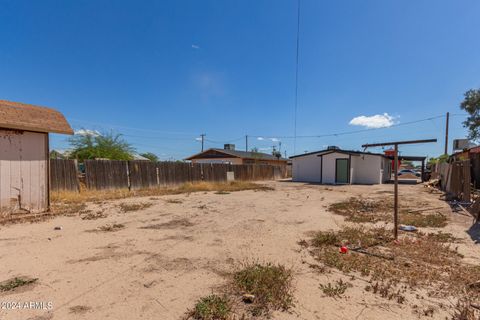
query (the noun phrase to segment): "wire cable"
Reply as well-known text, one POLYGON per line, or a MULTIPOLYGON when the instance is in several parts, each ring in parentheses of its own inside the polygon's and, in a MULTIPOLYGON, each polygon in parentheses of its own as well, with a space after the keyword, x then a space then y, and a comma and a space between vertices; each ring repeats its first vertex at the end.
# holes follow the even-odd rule
POLYGON ((296 48, 296 63, 295 84, 295 95, 294 122, 294 144, 293 148, 294 150, 294 154, 296 154, 296 148, 297 126, 297 121, 298 99, 298 82, 299 60, 299 42, 300 20, 300 0, 297 0, 297 27, 296 48))

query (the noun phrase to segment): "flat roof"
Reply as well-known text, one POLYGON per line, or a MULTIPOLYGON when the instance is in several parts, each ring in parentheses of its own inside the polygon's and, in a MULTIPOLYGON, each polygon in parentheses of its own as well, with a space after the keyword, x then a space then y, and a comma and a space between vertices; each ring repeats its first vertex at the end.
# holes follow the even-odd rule
POLYGON ((374 155, 378 156, 387 157, 383 154, 358 151, 351 150, 335 149, 326 149, 324 150, 323 150, 312 152, 307 153, 293 156, 290 157, 290 159, 307 156, 311 155, 318 154, 318 156, 331 153, 335 153, 335 152, 339 153, 355 155, 374 155))

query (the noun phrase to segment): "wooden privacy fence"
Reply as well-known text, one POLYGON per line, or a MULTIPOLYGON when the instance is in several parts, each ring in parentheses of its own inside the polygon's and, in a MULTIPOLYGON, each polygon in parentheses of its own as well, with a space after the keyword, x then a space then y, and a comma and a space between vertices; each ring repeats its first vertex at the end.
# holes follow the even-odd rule
POLYGON ((70 191, 79 191, 79 181, 78 183, 76 164, 74 160, 50 159, 50 189, 53 191, 67 190, 70 191))
POLYGON ((471 193, 470 195, 471 187, 471 167, 470 160, 463 160, 450 163, 441 163, 436 165, 436 169, 435 171, 437 176, 440 180, 440 188, 447 193, 449 197, 458 199, 464 201, 470 201, 471 193))
MULTIPOLYGON (((233 172, 234 179, 243 181, 270 180, 280 179, 290 177, 286 166, 257 165, 204 164, 195 164, 179 162, 122 161, 106 160, 87 160, 84 162, 85 174, 85 184, 88 189, 94 189, 98 190, 107 189, 119 189, 123 188, 136 189, 173 186, 189 182, 198 182, 202 181, 217 182, 227 181, 227 172, 233 172)), ((55 181, 57 187, 51 190, 61 190, 63 185, 63 181, 55 181)), ((60 175, 52 172, 52 180, 61 179, 65 175, 60 175)), ((74 172, 73 175, 78 188, 77 172, 74 172)), ((69 165, 69 177, 72 177, 72 169, 69 165)), ((58 160, 64 161, 73 163, 73 160, 58 160)), ((64 188, 66 190, 72 190, 74 189, 64 188)))

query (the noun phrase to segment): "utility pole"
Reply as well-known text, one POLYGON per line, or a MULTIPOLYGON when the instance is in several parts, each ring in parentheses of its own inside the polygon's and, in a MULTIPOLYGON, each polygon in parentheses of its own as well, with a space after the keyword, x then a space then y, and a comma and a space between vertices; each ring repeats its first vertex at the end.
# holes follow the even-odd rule
POLYGON ((248 135, 246 135, 245 138, 245 151, 248 152, 248 135))
POLYGON ((204 149, 204 141, 206 134, 201 134, 201 150, 203 153, 204 149))
POLYGON ((403 141, 389 142, 385 143, 367 144, 362 145, 363 148, 373 147, 394 146, 394 160, 393 158, 394 164, 394 237, 396 241, 398 238, 398 145, 402 144, 413 144, 424 143, 437 142, 437 139, 430 139, 426 140, 421 140, 403 141))
POLYGON ((447 112, 446 115, 446 122, 445 139, 445 147, 444 154, 447 155, 448 155, 448 144, 449 126, 449 112, 447 112))

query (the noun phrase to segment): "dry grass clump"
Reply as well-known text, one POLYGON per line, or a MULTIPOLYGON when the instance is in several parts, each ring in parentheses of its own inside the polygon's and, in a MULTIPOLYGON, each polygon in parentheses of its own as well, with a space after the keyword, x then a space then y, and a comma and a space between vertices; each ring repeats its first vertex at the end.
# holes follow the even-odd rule
POLYGON ((91 307, 82 305, 77 305, 69 308, 70 312, 71 313, 78 314, 82 314, 86 313, 91 310, 91 307))
POLYGON ((4 281, 0 283, 0 292, 4 292, 11 291, 19 287, 25 286, 34 283, 39 279, 35 278, 32 278, 17 277, 4 281))
POLYGON ((188 312, 186 319, 205 320, 226 320, 231 319, 232 313, 232 305, 230 300, 225 296, 221 296, 213 294, 208 296, 200 298, 196 303, 194 309, 188 312))
MULTIPOLYGON (((315 248, 311 251, 316 259, 328 267, 335 268, 345 273, 358 272, 363 276, 369 276, 372 283, 377 281, 377 290, 371 290, 382 294, 386 290, 390 292, 396 285, 406 285, 411 288, 421 287, 430 288, 430 295, 441 296, 461 295, 465 292, 472 296, 480 297, 480 286, 470 285, 480 279, 480 267, 467 264, 461 262, 462 256, 448 244, 420 234, 415 238, 406 237, 395 241, 389 241, 388 234, 374 229, 372 230, 361 228, 345 228, 336 232, 318 232, 311 241, 311 245, 315 248), (347 254, 340 254, 338 248, 339 242, 352 244, 351 249, 347 254), (383 282, 387 282, 386 289, 381 286, 383 282), (356 251, 357 246, 362 247, 361 251, 356 251)), ((400 295, 389 295, 387 297, 401 301, 400 295)))
MULTIPOLYGON (((351 198, 330 205, 328 209, 333 213, 344 216, 346 221, 360 223, 391 222, 392 220, 393 205, 391 199, 381 199, 377 200, 352 197, 351 198)), ((447 217, 441 214, 424 214, 417 212, 408 212, 408 210, 402 210, 399 215, 400 224, 411 225, 418 227, 445 227, 447 223, 447 217)))
POLYGON ((418 213, 401 213, 399 216, 400 223, 406 225, 412 225, 416 227, 428 227, 439 228, 447 226, 447 219, 445 215, 439 214, 430 214, 426 215, 418 213))
POLYGON ((87 208, 86 204, 82 202, 76 203, 53 202, 51 206, 51 211, 56 214, 74 215, 79 214, 85 214, 90 212, 87 208))
POLYGON ((104 212, 103 208, 102 210, 98 210, 94 212, 92 211, 87 212, 83 213, 80 214, 80 218, 83 220, 94 220, 104 218, 108 217, 107 216, 104 212))
POLYGON ((352 286, 351 284, 340 279, 335 282, 335 284, 327 283, 327 285, 321 284, 320 283, 320 288, 322 291, 326 296, 335 298, 336 297, 341 297, 349 287, 353 287, 352 286))
POLYGON ((154 204, 151 203, 121 203, 119 206, 120 210, 124 213, 129 212, 142 210, 150 207, 154 204))
POLYGON ((106 224, 108 225, 101 226, 97 229, 100 231, 107 232, 114 232, 125 228, 125 225, 121 224, 106 224))
POLYGON ((346 221, 357 222, 372 222, 372 223, 385 220, 384 216, 392 207, 391 201, 385 200, 376 200, 353 197, 350 197, 349 199, 332 204, 328 208, 329 211, 346 217, 346 221))
POLYGON ((140 229, 155 229, 159 230, 164 229, 171 229, 194 226, 194 224, 187 219, 183 218, 181 219, 176 219, 166 222, 158 224, 154 224, 140 227, 140 229))
POLYGON ((184 202, 180 199, 168 199, 167 198, 166 203, 175 204, 180 204, 184 202))
POLYGON ((441 231, 439 231, 435 233, 424 233, 420 231, 416 233, 416 235, 422 238, 436 242, 447 243, 458 243, 463 241, 459 238, 454 236, 450 233, 441 231))
POLYGON ((465 298, 463 299, 459 299, 456 306, 455 307, 454 313, 451 319, 454 320, 476 320, 480 319, 480 311, 477 305, 477 309, 472 306, 472 302, 470 298, 465 298))
POLYGON ((355 247, 362 247, 364 248, 381 243, 392 240, 392 232, 384 228, 375 228, 369 229, 362 226, 356 227, 345 227, 337 231, 320 231, 316 232, 312 240, 312 245, 316 247, 321 247, 329 245, 334 245, 339 246, 342 244, 349 244, 355 247))
POLYGON ((125 189, 103 190, 90 190, 86 189, 81 191, 80 193, 64 191, 51 193, 51 199, 53 204, 61 203, 65 204, 91 202, 108 200, 123 199, 133 197, 150 197, 166 195, 172 195, 195 192, 218 191, 232 192, 236 191, 251 190, 268 191, 274 189, 264 185, 251 182, 241 181, 232 181, 230 182, 208 182, 186 183, 177 187, 166 188, 166 187, 132 190, 125 189))
POLYGON ((253 316, 268 315, 271 310, 289 310, 293 305, 293 291, 292 287, 293 271, 280 264, 276 265, 271 263, 262 264, 258 263, 246 263, 241 270, 234 273, 233 278, 233 290, 238 294, 246 294, 253 295, 254 298, 248 309, 253 316))
POLYGON ((406 299, 404 295, 406 288, 405 286, 398 288, 398 284, 391 280, 389 281, 373 282, 372 284, 365 287, 365 291, 371 292, 389 300, 395 300, 397 303, 402 304, 404 303, 406 299))

